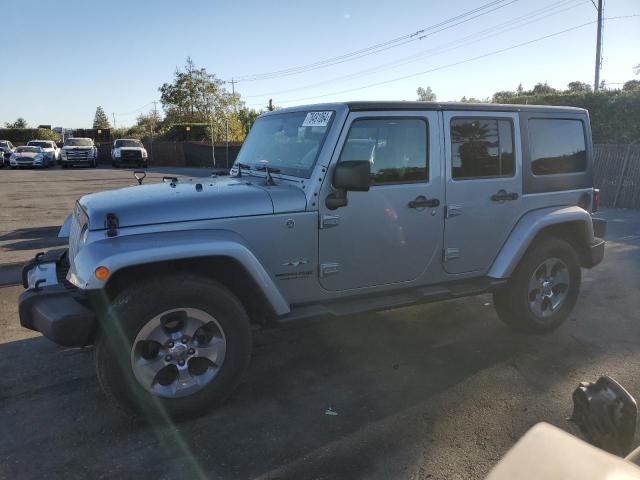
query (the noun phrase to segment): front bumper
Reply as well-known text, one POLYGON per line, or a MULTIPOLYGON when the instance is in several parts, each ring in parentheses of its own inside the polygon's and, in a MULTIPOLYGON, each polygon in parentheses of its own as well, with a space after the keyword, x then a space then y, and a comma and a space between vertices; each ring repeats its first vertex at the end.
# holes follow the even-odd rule
POLYGON ((37 255, 35 259, 24 267, 22 275, 23 285, 28 289, 20 295, 19 304, 20 323, 24 327, 41 333, 46 337, 58 344, 65 346, 84 346, 92 343, 95 335, 96 316, 89 306, 85 295, 80 291, 69 285, 64 279, 67 249, 60 249, 37 255))

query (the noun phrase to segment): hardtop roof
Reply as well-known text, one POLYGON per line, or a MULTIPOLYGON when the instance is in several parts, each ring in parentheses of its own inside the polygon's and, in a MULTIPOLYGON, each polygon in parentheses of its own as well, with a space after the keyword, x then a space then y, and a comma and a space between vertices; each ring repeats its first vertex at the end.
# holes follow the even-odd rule
POLYGON ((284 108, 264 113, 263 115, 282 113, 289 111, 314 110, 331 110, 345 107, 351 111, 420 110, 453 110, 476 111, 489 111, 512 112, 529 111, 541 113, 582 113, 587 111, 581 108, 565 106, 532 105, 512 104, 480 103, 450 102, 395 101, 350 101, 344 102, 313 104, 284 108))

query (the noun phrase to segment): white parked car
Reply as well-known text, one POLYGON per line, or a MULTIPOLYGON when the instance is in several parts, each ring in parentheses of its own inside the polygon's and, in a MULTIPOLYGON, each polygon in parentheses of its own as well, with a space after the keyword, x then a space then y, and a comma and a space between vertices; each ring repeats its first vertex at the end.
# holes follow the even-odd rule
POLYGON ((0 140, 0 167, 2 167, 9 164, 9 160, 10 156, 15 152, 15 148, 11 142, 7 140, 0 140))
POLYGON ((60 151, 58 147, 54 141, 48 140, 30 140, 27 144, 27 146, 36 146, 42 148, 52 165, 59 160, 60 155, 60 151))
POLYGON ((116 168, 124 164, 131 164, 140 167, 147 167, 148 155, 146 150, 142 142, 136 139, 117 139, 114 143, 111 153, 112 161, 112 165, 116 168))
POLYGON ((11 168, 13 169, 23 167, 38 167, 47 168, 53 164, 53 161, 40 146, 19 146, 11 156, 9 162, 11 168))

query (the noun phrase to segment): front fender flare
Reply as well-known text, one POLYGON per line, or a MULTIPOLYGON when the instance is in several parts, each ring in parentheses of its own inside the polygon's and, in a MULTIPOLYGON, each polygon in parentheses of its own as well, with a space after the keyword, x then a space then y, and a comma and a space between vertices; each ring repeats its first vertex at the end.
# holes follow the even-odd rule
POLYGON ((68 238, 70 233, 70 228, 73 216, 74 215, 70 214, 66 218, 61 227, 58 234, 58 238, 68 238))
POLYGON ((241 264, 259 287, 277 315, 282 315, 290 312, 290 306, 276 285, 241 236, 233 232, 224 230, 189 230, 119 236, 96 241, 82 247, 71 263, 68 279, 81 289, 92 290, 103 288, 107 282, 96 279, 94 273, 96 267, 103 266, 108 268, 111 276, 123 268, 165 261, 201 257, 222 256, 232 258, 241 264))
POLYGON ((576 206, 569 207, 549 207, 529 212, 520 218, 492 265, 487 275, 492 278, 502 279, 507 278, 511 275, 533 240, 540 231, 549 226, 571 222, 581 222, 584 226, 584 234, 587 245, 591 245, 594 239, 593 226, 590 214, 585 210, 576 206))

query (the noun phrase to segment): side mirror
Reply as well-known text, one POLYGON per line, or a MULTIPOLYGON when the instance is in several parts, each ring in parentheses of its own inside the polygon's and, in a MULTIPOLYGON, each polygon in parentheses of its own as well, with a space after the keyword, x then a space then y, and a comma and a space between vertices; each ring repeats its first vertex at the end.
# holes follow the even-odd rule
POLYGON ((371 165, 368 160, 359 160, 355 161, 343 161, 337 164, 334 172, 333 183, 334 187, 348 191, 368 191, 370 187, 370 179, 371 165))
POLYGON ((333 181, 333 185, 337 190, 326 197, 325 204, 331 211, 347 205, 347 191, 368 191, 370 187, 370 162, 367 160, 358 160, 356 161, 344 161, 337 164, 334 172, 333 181))
POLYGON ((589 443, 610 453, 620 456, 626 456, 631 450, 636 429, 637 407, 635 399, 619 383, 607 376, 602 376, 595 383, 587 382, 582 382, 574 392, 573 397, 574 408, 570 420, 577 424, 582 434, 589 443))

